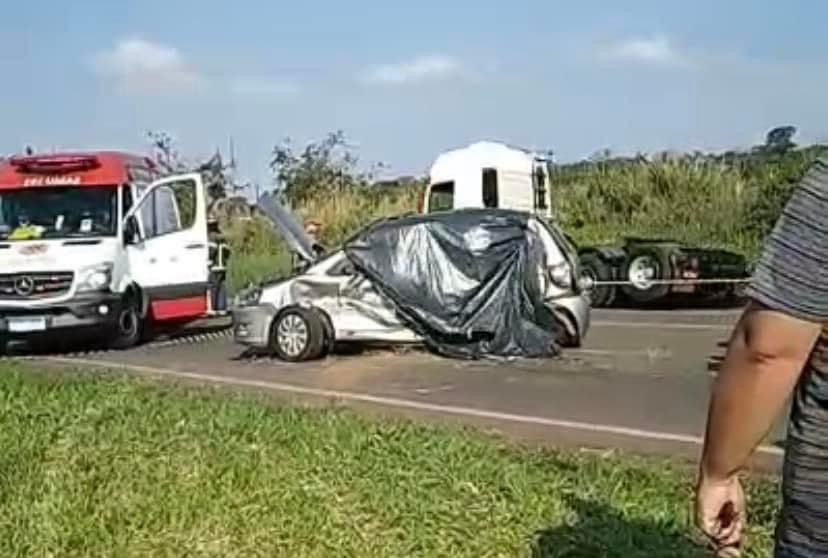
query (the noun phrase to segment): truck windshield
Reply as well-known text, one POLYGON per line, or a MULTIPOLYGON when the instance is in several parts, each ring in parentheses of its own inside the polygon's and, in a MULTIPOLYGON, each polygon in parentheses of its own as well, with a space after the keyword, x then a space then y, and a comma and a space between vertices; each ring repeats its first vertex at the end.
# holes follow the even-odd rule
POLYGON ((454 203, 454 181, 431 184, 429 191, 428 208, 429 212, 434 212, 449 211, 453 209, 454 203))
POLYGON ((114 236, 117 231, 117 187, 88 187, 75 187, 25 188, 6 190, 0 190, 0 240, 6 241, 44 239, 114 236))

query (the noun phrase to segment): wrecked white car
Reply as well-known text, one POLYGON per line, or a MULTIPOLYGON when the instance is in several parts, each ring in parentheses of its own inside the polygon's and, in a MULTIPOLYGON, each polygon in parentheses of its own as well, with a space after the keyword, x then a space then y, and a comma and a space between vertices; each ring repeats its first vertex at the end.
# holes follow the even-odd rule
POLYGON ((260 200, 260 208, 276 225, 295 254, 306 262, 306 268, 286 280, 259 286, 240 295, 232 312, 235 342, 292 362, 321 358, 337 344, 351 342, 422 343, 439 354, 457 358, 555 356, 561 346, 579 346, 589 328, 589 300, 578 281, 577 253, 555 226, 528 214, 504 210, 466 210, 386 219, 369 225, 335 252, 324 256, 288 210, 269 196, 260 200))

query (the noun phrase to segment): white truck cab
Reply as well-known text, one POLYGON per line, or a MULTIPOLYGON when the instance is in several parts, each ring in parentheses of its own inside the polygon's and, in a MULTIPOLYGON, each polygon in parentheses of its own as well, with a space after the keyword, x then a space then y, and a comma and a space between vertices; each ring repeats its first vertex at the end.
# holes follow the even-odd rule
MULTIPOLYGON (((441 153, 431 166, 428 184, 419 204, 419 213, 428 213, 471 208, 504 209, 528 213, 550 224, 555 223, 552 195, 553 160, 550 155, 538 153, 497 142, 483 141, 441 153)), ((569 345, 578 345, 584 337, 589 322, 590 304, 588 295, 589 283, 578 279, 574 288, 555 293, 547 302, 565 325, 565 329, 571 340, 569 345)), ((564 247, 576 269, 562 271, 563 276, 581 277, 577 249, 561 230, 557 242, 564 247)))
POLYGON ((552 218, 551 177, 552 162, 550 157, 501 143, 484 141, 442 153, 434 162, 429 173, 429 182, 420 208, 422 213, 467 208, 498 208, 522 211, 546 218, 552 218))
MULTIPOLYGON (((608 307, 621 297, 637 305, 652 304, 674 294, 682 296, 716 296, 739 300, 737 285, 748 281, 750 274, 745 256, 731 252, 695 247, 670 239, 626 237, 622 243, 607 245, 583 245, 576 248, 581 286, 588 294, 593 307, 608 307)), ((552 179, 557 178, 552 157, 501 143, 484 141, 442 153, 435 160, 430 170, 428 183, 418 210, 423 213, 468 208, 497 208, 529 212, 551 222, 559 220, 553 209, 554 193, 552 179)))
POLYGON ((12 158, 0 164, 0 350, 6 342, 96 329, 112 348, 127 348, 139 343, 150 324, 180 324, 212 315, 206 193, 200 173, 162 177, 159 167, 149 158, 117 152, 47 154, 12 158))

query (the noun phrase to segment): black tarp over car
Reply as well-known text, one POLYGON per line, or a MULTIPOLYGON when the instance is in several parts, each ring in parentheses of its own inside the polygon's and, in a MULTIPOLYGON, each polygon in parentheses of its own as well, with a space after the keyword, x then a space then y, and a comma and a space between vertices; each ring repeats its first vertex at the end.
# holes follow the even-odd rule
POLYGON ((426 344, 437 353, 455 358, 508 357, 545 357, 558 355, 556 323, 550 310, 544 303, 540 274, 545 262, 545 250, 540 238, 528 227, 529 215, 503 210, 468 209, 453 212, 409 216, 375 222, 345 243, 344 250, 358 271, 368 277, 378 291, 392 303, 404 324, 425 339, 426 344))

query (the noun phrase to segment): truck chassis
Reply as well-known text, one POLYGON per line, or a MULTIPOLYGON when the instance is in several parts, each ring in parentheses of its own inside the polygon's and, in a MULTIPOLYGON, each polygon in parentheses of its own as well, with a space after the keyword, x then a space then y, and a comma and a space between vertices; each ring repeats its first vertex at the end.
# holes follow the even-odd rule
POLYGON ((628 238, 619 246, 580 247, 579 252, 581 274, 590 286, 590 297, 594 307, 609 307, 622 302, 643 305, 656 304, 677 296, 711 298, 723 297, 735 301, 739 299, 742 287, 750 280, 748 261, 743 256, 729 251, 690 247, 673 240, 634 238, 628 238))

